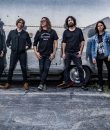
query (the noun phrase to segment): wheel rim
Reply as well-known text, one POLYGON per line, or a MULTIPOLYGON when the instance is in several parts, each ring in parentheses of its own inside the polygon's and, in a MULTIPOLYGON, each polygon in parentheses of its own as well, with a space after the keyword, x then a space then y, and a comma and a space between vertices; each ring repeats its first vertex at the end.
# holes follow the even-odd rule
MULTIPOLYGON (((79 73, 77 68, 75 67, 71 69, 70 72, 70 79, 76 83, 80 83, 79 73)), ((86 76, 86 74, 83 68, 84 74, 84 79, 86 76)))

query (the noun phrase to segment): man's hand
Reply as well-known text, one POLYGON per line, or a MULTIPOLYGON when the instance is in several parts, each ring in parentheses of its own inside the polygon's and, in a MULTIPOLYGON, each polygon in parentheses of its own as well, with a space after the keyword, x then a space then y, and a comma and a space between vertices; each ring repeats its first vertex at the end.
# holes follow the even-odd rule
POLYGON ((108 57, 108 61, 110 61, 110 54, 108 57))
POLYGON ((63 60, 64 59, 66 58, 66 54, 64 52, 62 55, 63 60))
POLYGON ((4 55, 4 52, 2 50, 0 55, 1 59, 4 55))
POLYGON ((11 49, 11 46, 7 47, 10 49, 11 49))
POLYGON ((39 52, 35 52, 36 55, 38 59, 41 59, 42 57, 39 52))
POLYGON ((79 59, 82 55, 81 51, 80 50, 77 54, 77 56, 79 59))
POLYGON ((25 47, 26 51, 29 47, 27 46, 25 47))
POLYGON ((49 58, 51 61, 55 58, 55 54, 53 53, 52 52, 49 58))
POLYGON ((96 59, 93 59, 93 64, 96 64, 96 59))

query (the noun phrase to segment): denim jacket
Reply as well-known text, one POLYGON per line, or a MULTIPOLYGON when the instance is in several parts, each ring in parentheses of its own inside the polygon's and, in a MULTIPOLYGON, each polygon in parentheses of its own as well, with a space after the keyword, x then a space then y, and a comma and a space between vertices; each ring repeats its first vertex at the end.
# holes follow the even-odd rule
MULTIPOLYGON (((102 35, 102 39, 105 53, 103 54, 106 56, 110 56, 110 33, 105 31, 102 35)), ((92 53, 92 59, 96 59, 97 55, 98 43, 98 35, 97 34, 92 37, 93 38, 92 43, 92 47, 91 52, 92 50, 91 55, 92 53)))

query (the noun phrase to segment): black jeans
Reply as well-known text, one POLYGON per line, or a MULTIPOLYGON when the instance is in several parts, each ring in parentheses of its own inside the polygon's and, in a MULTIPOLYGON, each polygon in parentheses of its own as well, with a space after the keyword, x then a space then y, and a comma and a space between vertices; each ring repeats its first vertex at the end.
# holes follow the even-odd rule
POLYGON ((73 61, 77 68, 79 73, 80 83, 85 83, 84 76, 84 74, 82 66, 82 62, 81 57, 79 57, 78 58, 77 53, 73 53, 73 54, 68 53, 67 52, 66 57, 64 61, 65 66, 64 73, 64 77, 65 83, 67 83, 71 81, 70 78, 70 69, 71 61, 73 61))
POLYGON ((49 70, 51 63, 51 61, 48 56, 42 56, 42 59, 39 59, 39 63, 40 73, 40 84, 43 84, 44 85, 46 81, 49 70))
POLYGON ((12 82, 13 72, 15 68, 18 61, 20 62, 21 70, 22 70, 23 78, 24 83, 27 82, 27 53, 26 52, 18 53, 12 51, 11 54, 10 59, 10 63, 8 75, 8 83, 11 83, 12 82))
POLYGON ((0 77, 1 79, 2 74, 4 70, 5 65, 4 61, 5 63, 4 57, 2 58, 0 58, 0 77))
POLYGON ((103 78, 102 74, 103 68, 103 61, 105 63, 107 68, 108 74, 108 85, 110 90, 110 61, 108 61, 108 58, 102 59, 98 59, 97 57, 96 61, 97 61, 98 75, 99 83, 97 83, 101 86, 103 86, 103 78))

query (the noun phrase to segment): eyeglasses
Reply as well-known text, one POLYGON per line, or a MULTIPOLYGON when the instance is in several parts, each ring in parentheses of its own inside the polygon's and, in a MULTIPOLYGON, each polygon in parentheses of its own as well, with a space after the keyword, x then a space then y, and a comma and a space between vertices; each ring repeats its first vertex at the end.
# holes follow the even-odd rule
POLYGON ((41 23, 46 22, 46 20, 41 20, 41 23))

